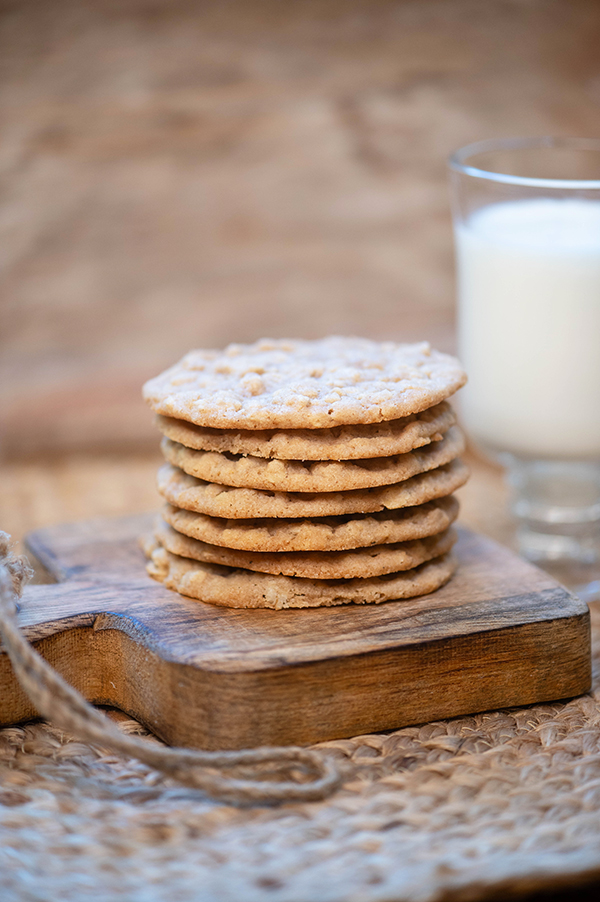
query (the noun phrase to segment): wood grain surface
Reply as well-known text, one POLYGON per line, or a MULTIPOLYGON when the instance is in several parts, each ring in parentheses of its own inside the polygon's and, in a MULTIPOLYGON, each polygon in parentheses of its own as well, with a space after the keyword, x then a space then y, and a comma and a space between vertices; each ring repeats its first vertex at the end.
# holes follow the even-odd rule
POLYGON ((2 281, 0 287, 0 434, 7 454, 150 447, 154 428, 140 397, 140 385, 194 346, 211 347, 263 337, 315 337, 333 332, 403 340, 429 339, 443 350, 452 348, 454 306, 452 242, 445 159, 454 148, 486 137, 525 134, 593 135, 598 132, 600 7, 596 0, 511 0, 483 3, 478 0, 232 0, 115 2, 111 0, 23 0, 1 4, 0 27, 2 153, 0 157, 2 281))
MULTIPOLYGON (((148 517, 92 521, 40 530, 27 540, 32 551, 58 583, 29 587, 23 595, 20 622, 42 653, 92 702, 116 706, 133 715, 167 742, 207 748, 236 748, 267 744, 309 743, 483 710, 574 696, 589 689, 590 681, 589 615, 586 607, 546 575, 488 539, 462 529, 458 549, 461 569, 449 584, 428 597, 386 604, 300 611, 249 611, 219 608, 179 596, 147 578, 138 539, 152 524, 148 517)), ((34 713, 16 684, 5 655, 0 657, 0 723, 11 723, 34 713)))

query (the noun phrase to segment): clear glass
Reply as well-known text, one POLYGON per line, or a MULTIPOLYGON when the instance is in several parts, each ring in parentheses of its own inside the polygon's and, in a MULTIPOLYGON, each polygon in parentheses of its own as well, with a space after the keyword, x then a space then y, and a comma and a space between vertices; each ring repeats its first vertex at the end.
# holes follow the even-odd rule
POLYGON ((470 380, 461 394, 461 413, 468 432, 478 447, 507 467, 520 552, 549 570, 587 600, 600 597, 600 139, 538 138, 484 141, 458 150, 450 159, 457 270, 459 353, 470 380))

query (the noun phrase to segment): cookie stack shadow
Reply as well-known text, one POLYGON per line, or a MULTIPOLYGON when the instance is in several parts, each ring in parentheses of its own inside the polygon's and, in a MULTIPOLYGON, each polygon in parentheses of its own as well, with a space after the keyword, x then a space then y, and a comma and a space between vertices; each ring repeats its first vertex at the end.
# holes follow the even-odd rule
POLYGON ((146 543, 149 574, 181 594, 218 605, 248 608, 290 608, 372 603, 413 597, 434 591, 450 578, 456 566, 451 551, 456 535, 452 525, 459 507, 452 493, 467 480, 468 470, 459 459, 465 442, 447 400, 415 413, 378 423, 338 425, 332 428, 269 429, 219 429, 160 414, 157 418, 165 461, 158 474, 158 486, 165 503, 151 539, 146 543))

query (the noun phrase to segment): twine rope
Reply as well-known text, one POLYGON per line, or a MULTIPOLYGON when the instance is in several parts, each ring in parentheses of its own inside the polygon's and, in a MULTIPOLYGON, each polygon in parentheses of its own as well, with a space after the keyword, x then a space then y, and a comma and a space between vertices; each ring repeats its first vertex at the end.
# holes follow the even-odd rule
POLYGON ((17 601, 32 573, 27 559, 13 553, 9 535, 0 531, 0 634, 19 683, 40 715, 66 732, 74 734, 80 739, 123 756, 135 758, 183 784, 201 790, 215 799, 232 804, 267 803, 290 801, 313 801, 322 799, 333 793, 341 784, 342 776, 332 759, 318 752, 296 747, 266 747, 237 751, 205 751, 155 746, 142 739, 125 735, 104 715, 90 704, 42 658, 24 636, 17 623, 17 601), (236 768, 251 768, 250 777, 227 776, 226 772, 236 768), (265 773, 272 777, 281 776, 288 779, 263 779, 265 773))

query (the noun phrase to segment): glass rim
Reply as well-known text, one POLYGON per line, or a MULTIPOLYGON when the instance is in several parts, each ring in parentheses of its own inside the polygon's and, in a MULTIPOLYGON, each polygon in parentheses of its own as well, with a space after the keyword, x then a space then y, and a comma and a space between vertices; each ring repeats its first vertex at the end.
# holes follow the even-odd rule
POLYGON ((600 189, 600 178, 591 180, 540 178, 510 175, 469 165, 466 161, 476 154, 497 150, 516 150, 540 148, 552 148, 600 152, 600 139, 593 138, 560 137, 544 136, 527 138, 517 137, 484 140, 466 145, 453 152, 448 160, 448 166, 452 171, 473 177, 506 184, 545 188, 600 189))

